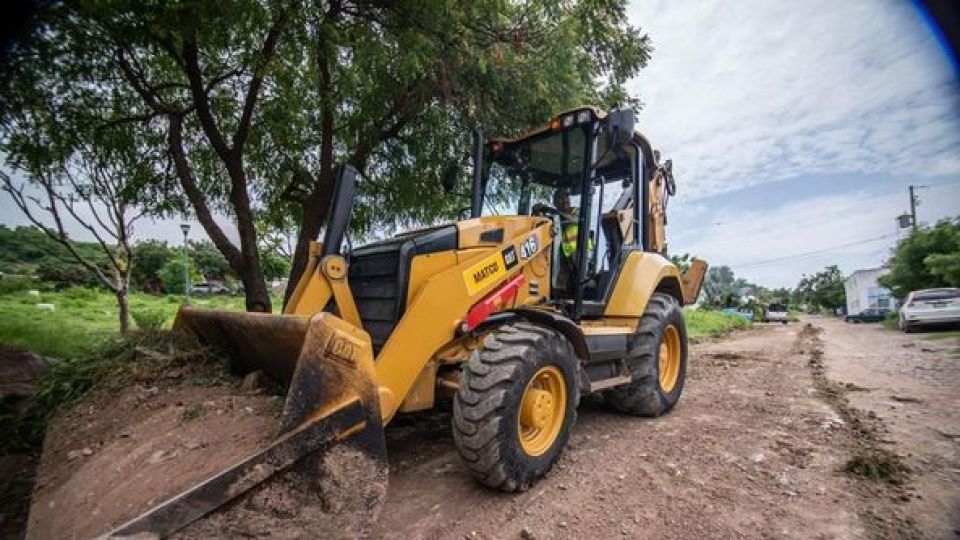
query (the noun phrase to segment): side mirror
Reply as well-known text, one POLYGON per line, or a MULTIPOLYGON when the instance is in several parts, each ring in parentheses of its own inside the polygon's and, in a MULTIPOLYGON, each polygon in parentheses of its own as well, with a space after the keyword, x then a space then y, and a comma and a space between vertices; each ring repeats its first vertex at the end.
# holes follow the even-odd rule
POLYGON ((460 166, 459 162, 452 162, 443 171, 440 182, 443 190, 447 195, 453 192, 456 186, 458 175, 460 171, 460 166))
POLYGON ((620 149, 629 142, 633 135, 636 121, 636 117, 633 109, 616 109, 608 112, 607 127, 608 146, 616 151, 620 149))

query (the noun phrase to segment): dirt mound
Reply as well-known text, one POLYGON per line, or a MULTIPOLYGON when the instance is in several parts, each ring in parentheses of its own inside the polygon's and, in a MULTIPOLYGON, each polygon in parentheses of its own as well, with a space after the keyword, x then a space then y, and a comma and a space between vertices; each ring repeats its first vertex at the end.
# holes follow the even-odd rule
POLYGON ((138 385, 115 393, 101 393, 57 415, 49 427, 37 479, 27 532, 27 538, 89 538, 105 532, 253 452, 274 437, 281 403, 278 397, 253 394, 243 395, 234 386, 186 387, 159 388, 138 385))
POLYGON ((335 446, 320 459, 308 457, 283 474, 274 477, 247 496, 241 498, 227 508, 191 525, 174 537, 178 539, 239 538, 268 537, 282 539, 316 538, 349 539, 369 537, 377 518, 377 514, 386 497, 387 471, 364 454, 347 446, 335 446))
MULTIPOLYGON (((77 403, 60 411, 49 423, 27 527, 27 538, 91 538, 109 531, 261 450, 277 438, 284 397, 272 393, 271 383, 253 373, 242 381, 226 372, 222 361, 167 336, 159 336, 157 341, 140 341, 121 348, 116 360, 103 360, 111 373, 77 403)), ((349 446, 336 446, 321 456, 309 456, 233 501, 219 511, 178 532, 177 538, 213 538, 249 536, 351 538, 368 535, 386 495, 387 469, 349 446)))

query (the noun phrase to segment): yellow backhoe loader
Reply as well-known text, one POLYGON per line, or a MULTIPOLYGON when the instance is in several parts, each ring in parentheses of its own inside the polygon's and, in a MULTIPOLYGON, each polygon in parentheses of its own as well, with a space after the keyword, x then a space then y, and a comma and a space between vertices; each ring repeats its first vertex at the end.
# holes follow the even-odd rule
POLYGON ((452 400, 454 442, 478 482, 506 492, 526 490, 555 464, 569 437, 581 396, 599 393, 614 410, 638 416, 661 416, 681 398, 687 365, 687 336, 680 307, 695 300, 707 265, 697 259, 683 276, 665 256, 665 203, 675 190, 670 162, 661 165, 649 142, 635 130, 632 110, 600 111, 582 107, 554 117, 547 126, 517 138, 485 141, 476 133, 470 219, 414 231, 350 250, 342 250, 352 207, 356 170, 340 167, 322 243, 312 245, 310 263, 281 315, 210 311, 184 306, 174 326, 226 351, 239 372, 261 370, 288 386, 280 437, 268 447, 111 532, 115 536, 168 536, 278 474, 318 474, 314 468, 295 468, 296 463, 346 445, 362 454, 386 480, 385 426, 398 414, 429 409, 442 400, 452 400))

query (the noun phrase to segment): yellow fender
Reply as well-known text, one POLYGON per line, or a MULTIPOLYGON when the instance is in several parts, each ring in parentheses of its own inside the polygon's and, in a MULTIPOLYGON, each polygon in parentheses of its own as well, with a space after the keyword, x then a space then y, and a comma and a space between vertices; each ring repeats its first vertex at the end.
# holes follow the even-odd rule
POLYGON ((682 306, 684 302, 679 271, 671 262, 659 254, 639 251, 632 251, 627 254, 603 315, 608 318, 639 318, 645 310, 647 304, 654 292, 662 292, 672 295, 682 306))

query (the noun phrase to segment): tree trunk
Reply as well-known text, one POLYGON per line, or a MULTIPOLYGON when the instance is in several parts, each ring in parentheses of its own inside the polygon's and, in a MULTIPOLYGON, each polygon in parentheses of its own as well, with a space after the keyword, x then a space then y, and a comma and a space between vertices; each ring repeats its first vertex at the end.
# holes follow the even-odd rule
POLYGON ((247 270, 241 274, 241 280, 244 286, 245 292, 245 307, 248 312, 261 312, 270 313, 272 310, 271 299, 259 263, 256 268, 247 270))
POLYGON ((291 263, 290 273, 284 295, 284 308, 295 289, 306 267, 308 260, 310 242, 317 240, 321 229, 326 217, 326 213, 329 203, 329 190, 325 190, 326 196, 318 186, 308 197, 304 205, 304 212, 302 221, 299 227, 297 242, 291 263))
POLYGON ((129 308, 128 304, 127 289, 124 287, 120 287, 116 292, 120 330, 121 335, 126 335, 129 330, 129 308))
POLYGON ((230 199, 235 214, 237 228, 240 239, 240 250, 242 262, 242 266, 236 269, 240 275, 245 287, 246 311, 271 313, 272 309, 271 300, 265 282, 259 252, 258 239, 248 193, 246 176, 240 154, 234 153, 226 164, 232 185, 230 199))

